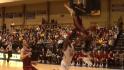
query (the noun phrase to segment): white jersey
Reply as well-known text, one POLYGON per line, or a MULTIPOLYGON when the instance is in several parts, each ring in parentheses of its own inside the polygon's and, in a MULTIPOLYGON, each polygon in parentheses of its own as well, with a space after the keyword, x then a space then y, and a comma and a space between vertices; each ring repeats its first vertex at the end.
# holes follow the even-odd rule
POLYGON ((66 50, 64 52, 63 60, 61 61, 61 65, 60 70, 69 70, 69 65, 70 65, 74 54, 74 50, 73 46, 71 47, 68 46, 66 50))
POLYGON ((64 52, 63 61, 66 63, 64 64, 70 65, 74 54, 74 48, 72 47, 67 47, 67 48, 64 52))

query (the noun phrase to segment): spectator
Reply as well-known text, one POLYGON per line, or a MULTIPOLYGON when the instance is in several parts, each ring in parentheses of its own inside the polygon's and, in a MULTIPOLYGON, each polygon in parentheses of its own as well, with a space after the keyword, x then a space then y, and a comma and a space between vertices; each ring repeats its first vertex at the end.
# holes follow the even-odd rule
POLYGON ((49 63, 53 62, 52 61, 52 52, 49 48, 48 50, 47 48, 46 57, 49 63))

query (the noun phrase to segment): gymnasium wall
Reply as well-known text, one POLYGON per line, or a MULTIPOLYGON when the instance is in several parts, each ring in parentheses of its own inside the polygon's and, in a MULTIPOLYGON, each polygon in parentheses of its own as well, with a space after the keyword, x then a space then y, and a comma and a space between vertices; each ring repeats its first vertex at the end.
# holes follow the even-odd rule
POLYGON ((0 3, 5 3, 10 2, 21 1, 19 0, 0 0, 0 3))
MULTIPOLYGON (((120 1, 116 0, 112 0, 111 7, 111 23, 117 23, 118 20, 116 19, 120 18, 120 15, 123 19, 123 23, 124 21, 124 0, 118 0, 120 1)), ((124 26, 124 25, 123 24, 123 26, 124 26)))
MULTIPOLYGON (((30 16, 26 18, 26 24, 31 25, 37 24, 41 24, 42 18, 42 17, 46 18, 47 14, 46 16, 47 11, 45 10, 47 10, 47 6, 46 3, 41 3, 43 4, 37 4, 31 5, 27 5, 26 10, 28 12, 32 12, 33 11, 37 12, 37 14, 33 14, 36 16, 31 16, 30 18, 30 16), (39 11, 43 11, 40 13, 38 13, 39 11)), ((30 15, 30 14, 29 13, 29 15, 30 15)))
MULTIPOLYGON (((2 27, 2 19, 0 17, 0 30, 2 27)), ((2 12, 1 8, 0 11, 1 12, 2 12)))
MULTIPOLYGON (((83 18, 83 22, 85 25, 85 27, 89 27, 87 26, 91 25, 89 24, 93 22, 94 24, 94 22, 99 24, 100 25, 104 26, 108 24, 107 23, 108 19, 107 21, 108 16, 106 15, 108 15, 107 11, 108 13, 107 9, 107 5, 108 7, 107 2, 109 0, 102 0, 101 7, 101 15, 99 16, 84 16, 83 18)), ((58 7, 58 6, 57 7, 56 4, 52 3, 52 7, 51 5, 52 9, 51 7, 52 11, 53 12, 58 14, 53 14, 52 13, 51 18, 56 18, 54 19, 59 20, 59 23, 65 24, 69 23, 73 23, 73 20, 69 13, 63 6, 63 4, 59 3, 57 3, 57 5, 61 5, 61 6, 58 7), (59 14, 57 13, 61 11, 62 10, 63 12, 67 12, 65 13, 59 14), (64 15, 64 17, 60 16, 63 15, 64 15)))
MULTIPOLYGON (((101 15, 99 16, 83 16, 83 21, 84 25, 86 28, 90 26, 91 23, 96 23, 100 25, 101 26, 108 26, 112 25, 117 22, 118 19, 121 15, 124 19, 123 15, 124 17, 124 10, 118 11, 119 10, 114 10, 113 12, 113 7, 112 5, 117 5, 116 9, 117 8, 121 6, 118 6, 119 5, 121 4, 124 5, 124 0, 111 0, 111 3, 108 2, 110 1, 108 0, 101 0, 101 15), (109 6, 111 7, 109 9, 109 6), (110 4, 111 4, 110 6, 109 3, 110 4)), ((43 16, 46 20, 47 18, 47 3, 37 3, 39 4, 34 4, 26 5, 26 10, 28 14, 28 17, 26 17, 26 21, 25 23, 26 25, 30 25, 41 24, 42 20, 41 20, 43 16), (32 14, 32 10, 33 11, 37 12, 37 14, 31 15, 29 14, 32 14)), ((69 25, 73 23, 73 19, 70 15, 68 11, 64 8, 64 2, 60 1, 61 2, 56 1, 58 2, 51 2, 50 5, 50 19, 54 19, 58 21, 58 23, 63 25, 68 24, 69 24, 69 25)), ((10 29, 10 25, 13 23, 15 23, 15 25, 19 25, 23 24, 23 15, 22 17, 18 17, 6 18, 5 21, 7 28, 10 29)), ((6 13, 11 12, 18 12, 23 13, 23 5, 19 5, 19 6, 6 7, 6 9, 5 7, 6 13)), ((2 24, 2 18, 0 18, 0 27, 2 24)), ((1 8, 0 11, 1 13, 1 8)), ((115 6, 114 7, 115 8, 115 6)))
MULTIPOLYGON (((18 25, 22 24, 23 20, 23 17, 15 17, 17 18, 9 16, 8 17, 7 16, 5 20, 6 26, 9 30, 12 23, 15 23, 17 25, 18 25)), ((18 13, 22 13, 22 9, 21 8, 23 7, 19 6, 15 6, 11 7, 6 7, 5 11, 6 9, 5 13, 15 13, 15 11, 18 13)))

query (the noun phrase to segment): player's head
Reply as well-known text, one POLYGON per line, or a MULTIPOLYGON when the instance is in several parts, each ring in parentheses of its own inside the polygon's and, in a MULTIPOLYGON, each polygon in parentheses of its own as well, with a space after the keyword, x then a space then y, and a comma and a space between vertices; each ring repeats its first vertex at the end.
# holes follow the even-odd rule
POLYGON ((22 45, 23 43, 23 47, 28 47, 28 43, 24 38, 22 45))

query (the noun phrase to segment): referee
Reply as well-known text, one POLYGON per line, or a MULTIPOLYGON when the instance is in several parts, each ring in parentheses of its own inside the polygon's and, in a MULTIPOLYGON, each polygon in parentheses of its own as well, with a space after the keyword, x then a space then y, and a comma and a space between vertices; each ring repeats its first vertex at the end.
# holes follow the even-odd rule
POLYGON ((12 58, 12 43, 10 42, 8 42, 7 48, 6 48, 8 56, 7 61, 8 63, 10 59, 11 56, 12 58))

